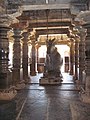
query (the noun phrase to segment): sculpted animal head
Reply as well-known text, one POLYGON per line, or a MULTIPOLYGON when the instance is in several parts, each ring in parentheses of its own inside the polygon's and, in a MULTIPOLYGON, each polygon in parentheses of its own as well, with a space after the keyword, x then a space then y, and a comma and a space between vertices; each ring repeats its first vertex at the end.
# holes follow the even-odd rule
POLYGON ((51 40, 50 38, 46 43, 47 45, 47 54, 48 54, 52 53, 55 48, 55 38, 51 40))

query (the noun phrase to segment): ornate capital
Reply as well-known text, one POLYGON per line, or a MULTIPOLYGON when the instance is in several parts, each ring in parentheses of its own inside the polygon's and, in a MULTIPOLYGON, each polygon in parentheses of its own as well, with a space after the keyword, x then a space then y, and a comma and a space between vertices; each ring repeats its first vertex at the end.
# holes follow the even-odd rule
POLYGON ((75 21, 78 21, 80 25, 82 25, 86 23, 90 22, 90 11, 81 11, 77 16, 75 19, 75 21))

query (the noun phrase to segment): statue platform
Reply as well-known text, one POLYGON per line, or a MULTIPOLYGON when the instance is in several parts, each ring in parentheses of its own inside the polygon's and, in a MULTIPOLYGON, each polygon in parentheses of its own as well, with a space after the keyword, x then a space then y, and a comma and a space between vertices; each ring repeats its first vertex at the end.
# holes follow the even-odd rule
POLYGON ((62 81, 62 78, 60 77, 41 77, 41 79, 39 79, 39 84, 42 85, 60 85, 62 81))

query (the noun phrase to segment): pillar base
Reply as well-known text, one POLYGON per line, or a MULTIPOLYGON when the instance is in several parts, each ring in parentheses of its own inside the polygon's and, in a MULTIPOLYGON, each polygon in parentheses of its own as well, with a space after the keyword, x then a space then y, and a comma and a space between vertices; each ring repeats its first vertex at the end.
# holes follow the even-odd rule
POLYGON ((25 79, 25 84, 27 84, 31 82, 31 78, 29 77, 25 79))
POLYGON ((70 107, 72 115, 72 120, 90 120, 90 114, 89 116, 90 110, 90 104, 87 104, 80 101, 74 101, 70 103, 70 107))
POLYGON ((32 76, 36 76, 37 72, 33 71, 35 72, 30 72, 31 77, 32 76))
POLYGON ((11 100, 16 96, 17 92, 14 88, 15 87, 11 87, 11 88, 3 90, 0 91, 0 100, 11 100))
POLYGON ((25 81, 23 79, 20 83, 16 84, 15 88, 16 90, 20 90, 25 88, 25 81))
POLYGON ((81 90, 82 84, 81 86, 81 81, 79 80, 75 80, 77 90, 81 90))
POLYGON ((90 103, 90 76, 86 76, 86 79, 85 90, 82 91, 84 92, 80 94, 81 96, 81 100, 86 103, 90 103))
POLYGON ((86 94, 81 94, 81 101, 85 103, 89 103, 90 105, 90 96, 89 96, 86 94))

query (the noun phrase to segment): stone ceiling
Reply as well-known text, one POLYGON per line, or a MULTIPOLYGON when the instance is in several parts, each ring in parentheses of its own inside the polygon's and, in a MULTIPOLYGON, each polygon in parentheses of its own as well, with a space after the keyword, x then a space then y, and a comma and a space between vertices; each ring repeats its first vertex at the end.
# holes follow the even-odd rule
POLYGON ((26 29, 32 30, 33 28, 37 30, 38 35, 47 34, 47 27, 49 30, 48 29, 49 34, 69 34, 69 29, 72 29, 73 25, 73 21, 76 15, 82 10, 86 10, 87 8, 87 4, 88 0, 70 0, 16 0, 18 1, 12 0, 2 0, 4 4, 5 8, 6 9, 8 14, 10 14, 15 13, 21 6, 22 12, 22 14, 16 19, 19 19, 19 26, 21 25, 22 27, 25 25, 23 24, 28 22, 28 28, 26 29))

